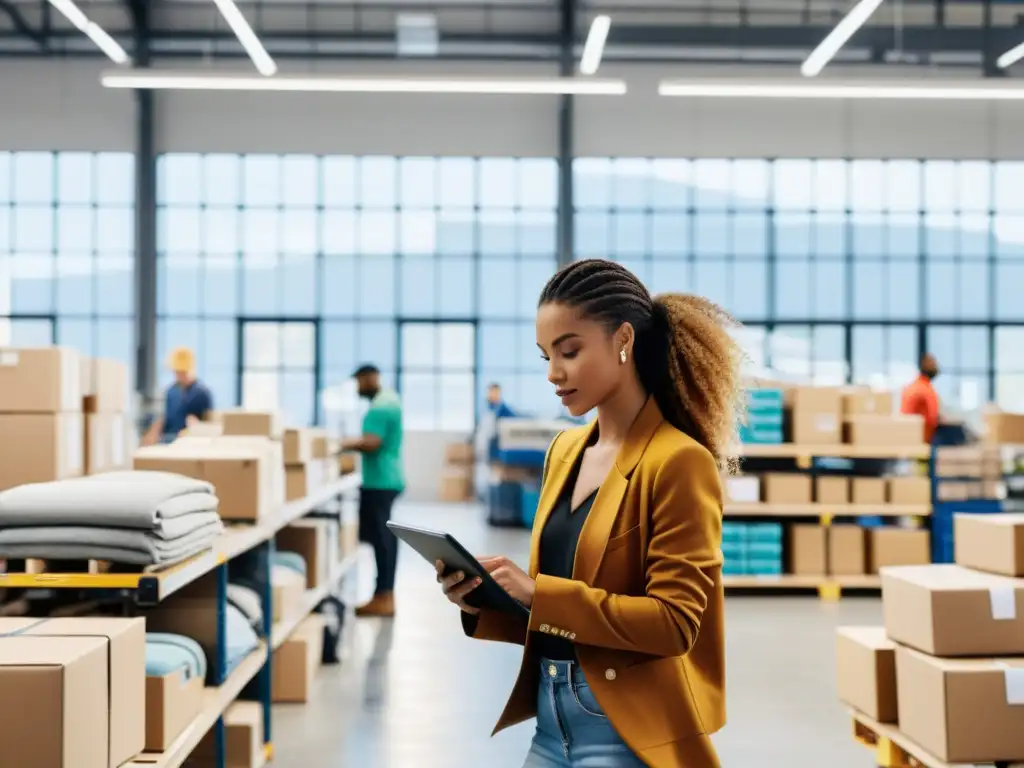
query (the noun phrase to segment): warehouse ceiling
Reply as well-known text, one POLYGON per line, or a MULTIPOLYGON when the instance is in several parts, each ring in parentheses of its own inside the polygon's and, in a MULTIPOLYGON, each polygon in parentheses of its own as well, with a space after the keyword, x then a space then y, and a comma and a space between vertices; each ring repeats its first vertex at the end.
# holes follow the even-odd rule
MULTIPOLYGON (((578 58, 593 16, 605 13, 613 19, 603 61, 739 63, 789 67, 805 58, 852 6, 852 0, 451 0, 441 2, 376 0, 356 3, 339 0, 238 0, 238 4, 270 55, 279 60, 432 58, 489 61, 558 61, 569 44, 578 58)), ((923 0, 889 0, 835 57, 838 64, 973 68, 995 74, 991 61, 1000 53, 1024 41, 1024 2, 923 0)), ((246 58, 245 52, 211 0, 76 0, 82 11, 131 53, 146 44, 153 58, 179 61, 246 58)), ((104 54, 45 0, 0 0, 0 56, 100 57, 104 54)))

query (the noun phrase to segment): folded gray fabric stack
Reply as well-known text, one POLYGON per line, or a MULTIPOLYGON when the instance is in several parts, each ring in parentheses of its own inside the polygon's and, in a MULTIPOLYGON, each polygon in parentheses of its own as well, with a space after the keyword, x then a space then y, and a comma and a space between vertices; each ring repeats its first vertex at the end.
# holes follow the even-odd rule
POLYGON ((215 538, 223 532, 223 524, 217 512, 218 502, 212 484, 172 473, 148 471, 120 471, 69 480, 23 485, 0 493, 0 558, 91 559, 141 565, 164 565, 177 562, 209 548, 215 538))

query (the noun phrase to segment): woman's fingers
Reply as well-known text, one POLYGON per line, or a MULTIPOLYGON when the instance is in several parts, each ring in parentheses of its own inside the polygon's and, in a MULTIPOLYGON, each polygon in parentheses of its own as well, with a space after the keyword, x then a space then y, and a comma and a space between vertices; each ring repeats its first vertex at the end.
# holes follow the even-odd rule
POLYGON ((447 593, 448 597, 452 602, 461 603, 469 593, 473 591, 480 583, 479 578, 473 578, 464 581, 449 589, 447 593))

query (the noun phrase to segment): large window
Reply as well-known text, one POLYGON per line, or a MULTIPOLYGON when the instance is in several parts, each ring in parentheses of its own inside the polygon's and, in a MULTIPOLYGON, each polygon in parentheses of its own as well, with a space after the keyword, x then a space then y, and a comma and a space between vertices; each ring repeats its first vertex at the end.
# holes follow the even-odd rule
POLYGON ((403 387, 409 424, 444 429, 464 429, 472 423, 479 392, 465 391, 467 369, 483 385, 489 376, 505 383, 510 399, 528 411, 541 404, 534 382, 541 370, 535 355, 518 354, 516 345, 495 349, 491 342, 511 330, 513 339, 532 335, 535 297, 555 265, 556 163, 549 159, 170 154, 161 157, 159 172, 159 352, 162 360, 170 348, 183 343, 198 350, 200 370, 221 406, 235 404, 240 393, 265 401, 276 386, 279 407, 290 413, 309 413, 307 388, 284 387, 282 377, 310 376, 305 361, 294 371, 283 358, 253 368, 255 329, 243 340, 239 320, 269 334, 273 324, 296 328, 304 321, 317 325, 316 389, 334 387, 364 361, 380 366, 389 385, 403 387), (469 362, 462 344, 445 343, 454 330, 479 321, 478 331, 470 334, 469 362), (399 344, 411 379, 400 380, 399 344), (410 390, 424 376, 433 376, 429 390, 410 390), (420 338, 434 340, 430 349, 407 349, 420 338), (239 383, 244 369, 249 385, 239 383), (412 323, 420 333, 405 331, 412 323))
POLYGON ((1022 345, 1010 352, 1024 322, 1024 304, 1019 300, 1024 270, 1024 163, 969 161, 764 159, 638 159, 580 158, 574 164, 576 199, 576 257, 609 256, 632 268, 653 291, 693 291, 714 299, 755 330, 744 337, 755 366, 773 373, 823 382, 852 381, 899 387, 914 375, 917 357, 927 348, 938 354, 945 373, 939 381, 945 400, 971 408, 993 396, 1007 408, 1024 401, 1024 379, 1012 358, 1024 357, 1022 345))
POLYGON ((35 346, 54 343, 72 347, 88 355, 116 358, 134 368, 134 293, 133 282, 134 226, 134 160, 129 153, 24 152, 0 153, 0 344, 35 346))

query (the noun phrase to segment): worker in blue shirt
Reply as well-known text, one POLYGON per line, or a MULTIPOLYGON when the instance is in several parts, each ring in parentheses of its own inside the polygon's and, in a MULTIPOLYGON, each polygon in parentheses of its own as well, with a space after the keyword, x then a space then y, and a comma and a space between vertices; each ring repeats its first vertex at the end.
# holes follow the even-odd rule
POLYGON ((143 439, 143 445, 151 445, 159 442, 170 443, 183 431, 195 422, 208 420, 213 407, 212 393, 196 378, 196 361, 192 351, 184 347, 173 350, 169 360, 169 366, 175 375, 175 381, 168 389, 165 395, 165 405, 163 415, 155 419, 143 439))
POLYGON ((499 445, 498 424, 501 419, 516 417, 516 413, 504 400, 501 385, 495 382, 488 385, 487 400, 490 417, 489 422, 486 426, 490 435, 488 446, 488 460, 493 463, 498 461, 499 445))

